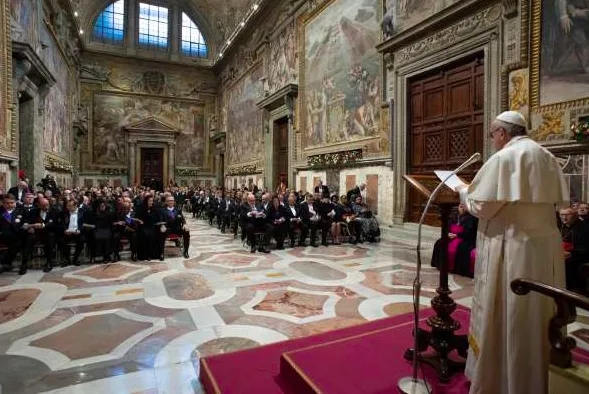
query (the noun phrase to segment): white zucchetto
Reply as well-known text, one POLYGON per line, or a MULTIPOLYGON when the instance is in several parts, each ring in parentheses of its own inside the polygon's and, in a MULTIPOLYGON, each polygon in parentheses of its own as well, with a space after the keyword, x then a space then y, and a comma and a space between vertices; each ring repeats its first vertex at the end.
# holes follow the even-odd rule
POLYGON ((516 111, 505 111, 496 117, 497 120, 502 121, 506 123, 512 124, 520 126, 524 128, 527 128, 527 124, 526 120, 522 114, 516 111))

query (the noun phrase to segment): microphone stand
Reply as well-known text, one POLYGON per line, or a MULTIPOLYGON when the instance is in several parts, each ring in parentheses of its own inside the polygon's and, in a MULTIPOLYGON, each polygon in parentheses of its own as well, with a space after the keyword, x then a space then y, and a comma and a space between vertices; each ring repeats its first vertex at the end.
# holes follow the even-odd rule
POLYGON ((418 240, 416 248, 417 258, 417 268, 416 277, 414 283, 414 339, 412 373, 412 377, 404 377, 399 380, 398 385, 399 391, 404 394, 431 394, 431 385, 424 379, 418 379, 418 349, 419 345, 418 336, 420 296, 421 290, 421 269, 422 265, 421 256, 421 239, 422 227, 427 213, 432 203, 448 180, 462 170, 480 160, 482 156, 477 152, 468 159, 453 171, 441 182, 437 186, 433 191, 425 206, 418 225, 418 240))

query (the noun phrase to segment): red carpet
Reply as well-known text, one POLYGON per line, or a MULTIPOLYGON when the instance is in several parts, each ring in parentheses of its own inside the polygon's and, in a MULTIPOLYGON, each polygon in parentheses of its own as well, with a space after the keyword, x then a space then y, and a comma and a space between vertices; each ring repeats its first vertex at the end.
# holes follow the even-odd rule
MULTIPOLYGON (((296 388, 298 393, 328 393, 347 394, 370 393, 397 393, 397 381, 406 376, 411 376, 411 363, 404 360, 403 355, 405 350, 412 341, 412 323, 410 314, 408 322, 392 325, 387 328, 365 333, 359 335, 285 353, 281 360, 281 374, 296 388)), ((425 378, 433 385, 433 394, 468 394, 468 381, 463 374, 456 374, 448 384, 439 384, 434 369, 424 365, 425 378)), ((453 315, 465 328, 468 324, 469 311, 457 310, 453 315)), ((458 334, 466 334, 464 327, 458 334)))
MULTIPOLYGON (((404 349, 412 346, 412 313, 409 313, 338 330, 241 351, 202 358, 200 362, 200 380, 207 393, 252 393, 271 394, 276 393, 303 394, 310 386, 293 374, 293 364, 325 392, 341 394, 352 393, 397 393, 396 384, 399 378, 410 375, 411 363, 403 358, 404 349)), ((448 385, 435 385, 434 394, 450 394, 467 393, 466 378, 462 375, 456 375, 448 385)), ((460 333, 465 333, 469 317, 469 310, 460 306, 453 316, 464 325, 460 333)), ((589 352, 575 348, 574 357, 577 361, 589 363, 589 352)), ((437 384, 434 371, 429 366, 423 366, 430 383, 437 384)), ((430 308, 422 311, 423 321, 434 312, 430 308)))

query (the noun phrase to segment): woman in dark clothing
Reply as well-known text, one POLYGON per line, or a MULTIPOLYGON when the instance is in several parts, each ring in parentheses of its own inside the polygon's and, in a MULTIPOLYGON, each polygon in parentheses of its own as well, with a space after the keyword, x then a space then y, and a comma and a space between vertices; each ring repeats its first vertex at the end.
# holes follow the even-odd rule
POLYGON ((160 228, 161 218, 159 210, 154 205, 154 200, 153 196, 149 195, 144 198, 143 202, 139 208, 137 213, 137 217, 140 225, 138 233, 138 240, 139 244, 138 251, 138 260, 146 260, 157 259, 161 256, 160 245, 161 243, 159 238, 160 228))
POLYGON ((108 263, 112 261, 111 258, 112 238, 113 238, 112 226, 114 222, 114 215, 108 208, 107 203, 103 200, 99 200, 98 199, 94 217, 95 233, 95 238, 97 253, 101 253, 103 257, 103 263, 108 263))

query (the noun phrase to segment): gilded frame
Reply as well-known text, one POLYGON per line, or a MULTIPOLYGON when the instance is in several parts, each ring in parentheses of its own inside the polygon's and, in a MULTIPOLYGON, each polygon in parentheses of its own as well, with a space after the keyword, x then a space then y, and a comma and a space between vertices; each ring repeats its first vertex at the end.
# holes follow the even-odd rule
POLYGON ((550 113, 576 107, 589 105, 589 97, 540 106, 540 64, 542 29, 541 31, 542 15, 542 4, 543 0, 531 0, 530 45, 530 110, 536 113, 550 113))
MULTIPOLYGON (((341 150, 343 145, 349 145, 349 149, 363 148, 371 142, 382 138, 383 128, 383 110, 379 107, 379 129, 376 135, 353 141, 340 141, 336 143, 330 144, 326 147, 307 147, 302 145, 306 143, 304 135, 307 131, 304 126, 305 122, 301 121, 306 114, 305 105, 306 98, 305 85, 305 69, 306 65, 305 50, 305 29, 308 24, 338 0, 324 0, 322 4, 307 12, 298 17, 296 29, 297 29, 299 58, 299 69, 298 96, 294 128, 297 134, 297 143, 299 154, 303 157, 296 157, 296 160, 305 160, 308 155, 324 154, 341 150)), ((377 20, 381 20, 383 16, 384 0, 378 0, 379 4, 378 11, 377 20)), ((386 85, 386 78, 382 78, 382 72, 381 75, 380 90, 384 92, 386 85)), ((383 57, 379 55, 379 67, 382 71, 384 63, 383 57)), ((389 152, 381 152, 382 156, 386 156, 389 152)))
POLYGON ((0 43, 0 111, 2 111, 4 116, 4 124, 0 124, 0 131, 6 137, 10 136, 10 143, 6 146, 0 146, 0 151, 14 154, 16 147, 15 131, 13 127, 12 84, 12 56, 11 33, 10 29, 11 23, 11 19, 9 0, 0 0, 0 37, 4 38, 0 43))

